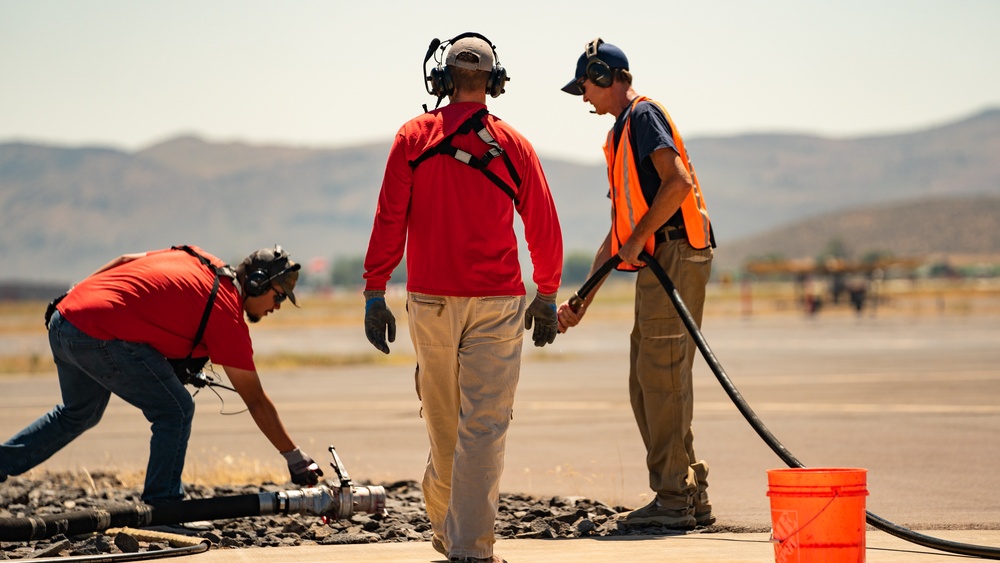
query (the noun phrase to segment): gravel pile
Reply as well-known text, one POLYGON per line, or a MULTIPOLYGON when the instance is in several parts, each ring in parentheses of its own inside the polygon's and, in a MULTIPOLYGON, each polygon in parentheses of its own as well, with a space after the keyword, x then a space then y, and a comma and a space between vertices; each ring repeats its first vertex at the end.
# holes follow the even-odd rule
MULTIPOLYGON (((285 516, 275 515, 212 521, 210 529, 196 532, 197 536, 210 540, 214 549, 385 542, 430 541, 431 531, 423 506, 420 485, 412 480, 383 484, 387 494, 387 515, 354 514, 351 519, 324 524, 320 518, 305 515, 285 516)), ((630 509, 580 497, 536 498, 518 494, 502 494, 496 531, 498 538, 570 538, 591 536, 644 535, 672 535, 684 533, 657 527, 629 528, 618 525, 617 516, 630 509)), ((122 487, 113 474, 94 473, 82 484, 79 474, 49 473, 34 478, 12 477, 0 485, 0 519, 53 514, 140 503, 141 488, 122 487)), ((0 560, 73 555, 94 555, 119 553, 126 542, 101 532, 68 538, 59 535, 50 539, 20 542, 0 542, 0 560)), ((262 486, 223 487, 185 486, 190 499, 274 492, 295 487, 290 484, 267 483, 262 486)), ((716 525, 687 533, 766 531, 716 525)), ((140 552, 169 548, 166 543, 139 542, 140 552)))

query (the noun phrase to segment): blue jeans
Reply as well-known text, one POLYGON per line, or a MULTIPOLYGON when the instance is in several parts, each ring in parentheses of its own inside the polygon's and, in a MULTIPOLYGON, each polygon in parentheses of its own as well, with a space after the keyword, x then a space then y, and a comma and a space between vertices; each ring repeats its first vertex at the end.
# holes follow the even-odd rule
POLYGON ((49 341, 58 373, 62 402, 0 446, 0 476, 18 475, 40 464, 100 421, 112 393, 141 410, 151 425, 152 434, 142 501, 182 500, 184 494, 181 478, 194 412, 194 401, 175 374, 166 358, 149 345, 118 340, 100 340, 86 335, 56 312, 50 320, 49 341))

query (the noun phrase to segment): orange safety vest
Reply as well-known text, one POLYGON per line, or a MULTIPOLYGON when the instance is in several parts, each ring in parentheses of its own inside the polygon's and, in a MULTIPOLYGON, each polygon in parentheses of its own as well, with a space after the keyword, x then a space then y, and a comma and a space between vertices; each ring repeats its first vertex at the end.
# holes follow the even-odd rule
MULTIPOLYGON (((614 147, 614 128, 609 131, 604 150, 608 166, 609 183, 611 187, 612 217, 611 256, 617 255, 623 243, 629 239, 636 225, 647 212, 649 208, 643 195, 639 180, 638 167, 630 142, 631 111, 640 101, 648 101, 657 105, 668 121, 678 153, 693 182, 693 187, 681 205, 686 234, 689 244, 696 249, 703 249, 712 245, 711 225, 700 186, 681 137, 669 114, 661 104, 644 96, 639 96, 632 100, 617 150, 614 147)), ((649 237, 644 246, 645 251, 651 255, 654 251, 654 237, 649 237)), ((617 269, 622 270, 634 270, 638 268, 622 262, 617 269)))

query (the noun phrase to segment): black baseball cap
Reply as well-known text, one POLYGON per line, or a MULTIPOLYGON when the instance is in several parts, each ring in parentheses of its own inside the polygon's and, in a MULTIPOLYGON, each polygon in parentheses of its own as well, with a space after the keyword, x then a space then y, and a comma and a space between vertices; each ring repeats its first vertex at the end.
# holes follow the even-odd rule
MULTIPOLYGON (((629 70, 629 64, 627 58, 621 49, 598 38, 594 40, 598 42, 596 58, 602 61, 612 69, 620 69, 629 70)), ((575 77, 561 89, 563 91, 573 95, 583 95, 583 91, 581 83, 581 78, 585 78, 589 60, 586 49, 578 59, 576 67, 575 77)))

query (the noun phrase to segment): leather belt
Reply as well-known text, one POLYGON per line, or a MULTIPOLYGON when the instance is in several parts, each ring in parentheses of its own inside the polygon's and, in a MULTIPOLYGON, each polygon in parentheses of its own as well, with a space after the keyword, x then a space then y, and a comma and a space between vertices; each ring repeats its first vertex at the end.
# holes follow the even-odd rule
POLYGON ((669 240, 678 240, 686 237, 686 231, 684 227, 667 227, 665 230, 657 231, 654 235, 654 240, 656 244, 666 243, 669 240))

